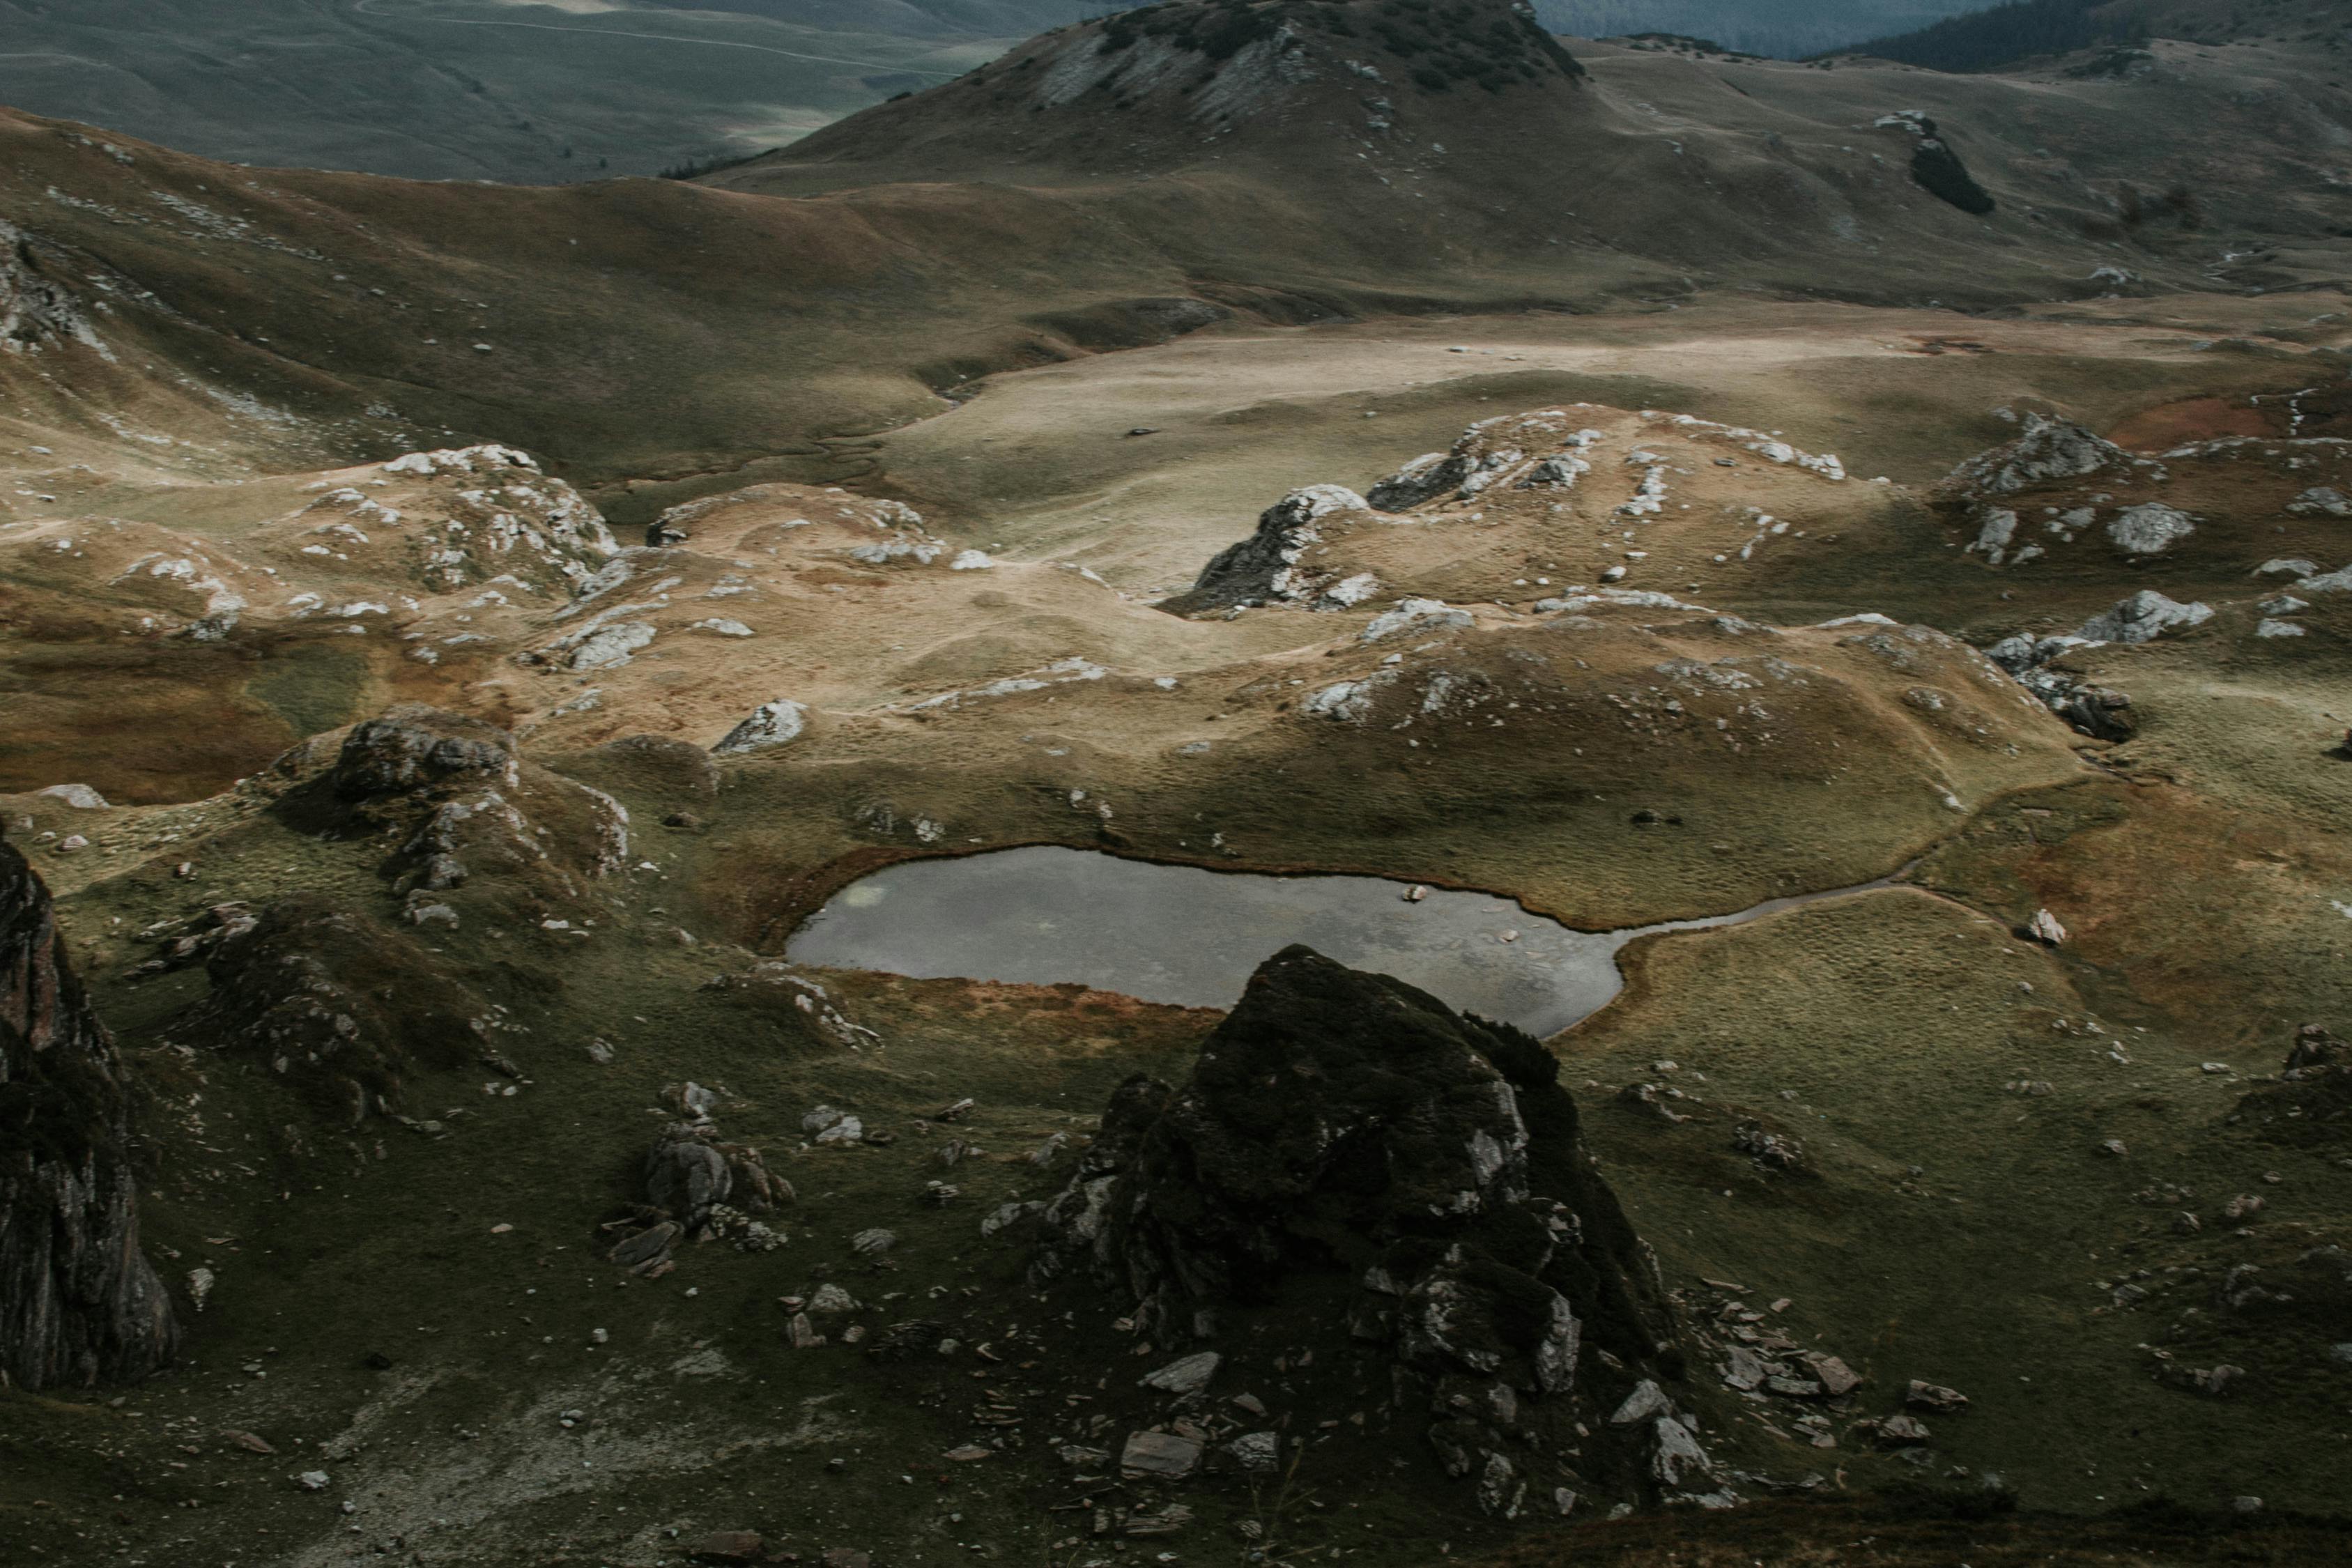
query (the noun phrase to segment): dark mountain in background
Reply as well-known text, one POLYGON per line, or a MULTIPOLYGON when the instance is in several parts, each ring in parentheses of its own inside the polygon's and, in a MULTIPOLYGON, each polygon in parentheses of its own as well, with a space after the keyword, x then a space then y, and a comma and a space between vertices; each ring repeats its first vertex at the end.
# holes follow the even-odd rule
POLYGON ((2253 287, 2331 276, 2342 198, 2309 153, 2348 111, 2325 60, 2299 51, 2161 46, 2163 71, 2050 83, 1864 66, 1712 60, 1553 39, 1501 0, 1439 8, 1391 0, 1272 0, 1263 5, 1177 5, 1045 34, 949 85, 872 108, 778 153, 692 183, 612 179, 552 189, 434 185, 318 171, 257 174, 64 123, 0 115, 0 211, 18 233, 11 267, 140 359, 58 370, 40 404, 76 424, 90 403, 135 398, 221 437, 222 388, 303 417, 240 426, 232 443, 285 461, 367 453, 492 435, 535 449, 588 484, 789 459, 791 474, 832 481, 861 460, 843 441, 936 412, 940 395, 997 371, 1154 341, 1227 318, 1296 322, 1408 311, 1663 307, 1724 287, 1770 298, 1989 307, 2106 292, 2119 271, 2166 288, 2253 287), (2155 207, 2133 193, 2178 191, 2187 203, 2155 207))
MULTIPOLYGON (((1910 32, 1872 38, 1835 52, 1880 58, 1946 71, 1992 71, 2032 60, 2095 49, 2130 50, 2157 37, 2201 43, 2263 40, 2317 52, 2340 53, 2352 42, 2347 32, 2352 11, 2337 0, 2254 0, 2247 5, 2220 6, 2186 0, 2010 0, 2007 4, 1957 16, 1910 32)), ((2076 70, 2110 74, 2130 68, 2127 57, 2111 56, 2077 64, 2076 70)))
POLYGON ((1988 70, 2027 58, 2067 53, 2104 44, 2136 43, 2147 36, 2144 19, 2114 15, 2116 8, 2087 0, 2013 0, 2008 4, 1951 18, 1912 32, 1854 44, 1851 52, 1949 71, 1988 70))
MULTIPOLYGON (((267 166, 323 168, 406 176, 552 184, 712 166, 775 148, 884 100, 946 83, 1036 34, 1145 8, 1107 0, 612 0, 591 6, 489 0, 0 0, 0 105, 89 123, 209 157, 267 166)), ((2148 0, 2031 0, 1980 16, 1969 0, 1534 0, 1533 17, 1552 33, 1593 39, 1659 33, 1701 38, 1732 50, 1788 58, 1856 48, 1938 68, 1961 69, 2154 28, 2166 37, 2205 37, 2242 18, 2309 10, 2311 0, 2276 0, 2229 12, 2148 0)))
POLYGON ((1581 37, 1613 37, 1659 32, 1702 38, 1732 49, 1782 58, 1798 58, 1847 46, 1861 38, 1910 31, 1979 7, 1979 0, 1535 0, 1538 16, 1552 30, 1581 37))
POLYGON ((1127 0, 638 0, 645 7, 676 12, 735 13, 810 28, 926 37, 1013 37, 1127 7, 1127 0))

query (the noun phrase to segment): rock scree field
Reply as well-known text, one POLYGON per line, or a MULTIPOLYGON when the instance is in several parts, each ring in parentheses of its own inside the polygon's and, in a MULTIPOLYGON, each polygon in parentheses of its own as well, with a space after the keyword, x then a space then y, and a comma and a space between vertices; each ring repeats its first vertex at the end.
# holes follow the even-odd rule
MULTIPOLYGON (((1059 26, 961 73, 699 178, 500 186, 215 162, 97 125, 0 112, 0 1563, 1112 1565, 2335 1563, 2352 1547, 2352 108, 2336 77, 2340 6, 2149 9, 2144 39, 1956 74, 1859 57, 1771 61, 1676 38, 1566 39, 1488 0, 1174 0, 1059 26), (1553 1018, 1477 1003, 1481 982, 1600 957, 1601 988, 1553 1018)), ((980 37, 1018 6, 922 9, 980 37)))

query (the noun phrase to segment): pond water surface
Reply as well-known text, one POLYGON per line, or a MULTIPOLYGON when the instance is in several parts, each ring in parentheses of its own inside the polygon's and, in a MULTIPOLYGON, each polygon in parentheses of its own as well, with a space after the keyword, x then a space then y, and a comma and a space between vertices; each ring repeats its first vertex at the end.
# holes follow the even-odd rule
POLYGON ((896 865, 851 883, 806 921, 787 943, 788 959, 816 966, 1038 984, 1073 982, 1158 1003, 1228 1008, 1257 965, 1284 946, 1299 942, 1346 965, 1391 974, 1461 1009, 1509 1022, 1541 1037, 1569 1026, 1605 1005, 1622 986, 1615 954, 1644 933, 1734 925, 1797 904, 1889 885, 1886 881, 1771 900, 1732 914, 1598 933, 1576 931, 1494 895, 1430 889, 1419 902, 1407 900, 1408 883, 1360 876, 1272 876, 1163 865, 1058 847, 1031 847, 896 865))

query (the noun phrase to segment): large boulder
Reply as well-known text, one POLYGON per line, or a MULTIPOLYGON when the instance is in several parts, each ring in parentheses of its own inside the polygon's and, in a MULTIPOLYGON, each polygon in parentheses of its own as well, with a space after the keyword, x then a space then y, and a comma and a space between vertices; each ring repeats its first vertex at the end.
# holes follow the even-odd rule
POLYGON ((1347 1334, 1386 1348, 1402 1387, 1425 1394, 1436 1422, 1430 1437, 1449 1471, 1466 1476, 1542 1427, 1613 1405, 1643 1367, 1677 1372, 1674 1321, 1651 1258, 1582 1145, 1575 1103, 1557 1080, 1556 1058, 1520 1030, 1454 1013, 1431 995, 1388 977, 1353 971, 1297 945, 1263 963, 1181 1087, 1138 1076, 1120 1087, 1075 1176, 1042 1215, 1041 1278, 1090 1266, 1133 1304, 1137 1331, 1162 1343, 1217 1336, 1230 1313, 1341 1299, 1347 1334))
POLYGON ((2142 589, 2116 602, 2108 610, 2084 623, 2076 636, 2094 642, 2146 643, 2169 632, 2188 630, 2211 618, 2213 609, 2201 602, 2180 603, 2155 590, 2142 589))
POLYGON ((141 1378, 164 1365, 176 1345, 177 1329, 169 1296, 140 1247, 134 1172, 126 1154, 131 1111, 122 1063, 69 967, 47 889, 17 849, 0 842, 0 1367, 16 1384, 29 1389, 141 1378))

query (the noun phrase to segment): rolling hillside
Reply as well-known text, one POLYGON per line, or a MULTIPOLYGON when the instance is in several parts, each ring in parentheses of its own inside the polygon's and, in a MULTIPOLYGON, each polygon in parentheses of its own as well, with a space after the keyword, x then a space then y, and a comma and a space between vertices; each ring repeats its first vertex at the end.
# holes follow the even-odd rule
POLYGON ((268 165, 315 166, 410 176, 564 183, 759 152, 889 95, 950 78, 1020 37, 1073 14, 1062 0, 754 0, 698 7, 636 0, 530 4, 510 0, 0 0, 0 102, 32 112, 77 119, 214 157, 268 165))

